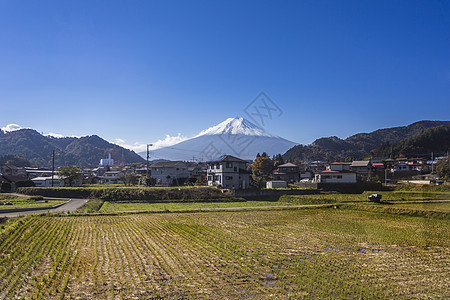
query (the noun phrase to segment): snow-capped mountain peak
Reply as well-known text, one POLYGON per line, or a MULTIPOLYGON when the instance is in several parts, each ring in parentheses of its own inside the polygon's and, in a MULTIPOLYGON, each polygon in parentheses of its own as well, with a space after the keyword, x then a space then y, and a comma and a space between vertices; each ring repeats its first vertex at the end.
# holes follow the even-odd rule
POLYGON ((276 136, 271 134, 253 123, 241 117, 237 117, 235 118, 228 118, 223 122, 217 125, 204 130, 199 133, 196 137, 208 135, 236 134, 249 135, 253 136, 257 136, 276 137, 276 136))

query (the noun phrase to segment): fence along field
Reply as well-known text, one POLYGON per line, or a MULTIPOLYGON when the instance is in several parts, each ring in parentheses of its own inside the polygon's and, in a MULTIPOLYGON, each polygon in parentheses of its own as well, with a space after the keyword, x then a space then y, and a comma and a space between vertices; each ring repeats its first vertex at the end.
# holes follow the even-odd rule
POLYGON ((274 297, 321 298, 450 298, 448 283, 450 259, 449 250, 450 236, 448 219, 435 219, 336 209, 302 209, 304 210, 162 214, 145 214, 114 216, 37 216, 24 218, 0 238, 0 298, 32 298, 51 299, 88 298, 115 299, 163 297, 178 298, 266 298, 274 297))

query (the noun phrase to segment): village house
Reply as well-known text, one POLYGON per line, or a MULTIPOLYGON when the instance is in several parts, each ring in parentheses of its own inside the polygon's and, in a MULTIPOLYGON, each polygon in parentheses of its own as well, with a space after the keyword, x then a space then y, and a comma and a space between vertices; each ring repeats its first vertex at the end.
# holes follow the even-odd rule
POLYGON ((346 183, 356 183, 356 172, 350 171, 350 163, 338 162, 334 162, 327 165, 326 170, 317 172, 315 175, 314 182, 317 183, 331 183, 335 184, 346 183))
POLYGON ((122 179, 123 172, 119 171, 105 171, 102 176, 98 176, 98 178, 101 184, 123 184, 124 182, 122 179))
POLYGON ((379 172, 384 170, 384 164, 382 163, 372 163, 372 166, 375 172, 379 172))
POLYGON ((26 174, 24 170, 13 165, 9 165, 5 164, 6 165, 0 165, 0 173, 1 175, 18 176, 24 175, 26 174))
POLYGON ((59 175, 54 175, 53 178, 53 185, 52 182, 52 176, 38 177, 31 179, 37 188, 38 187, 64 187, 64 183, 63 179, 58 176, 59 175))
POLYGON ((179 181, 184 180, 190 177, 190 174, 187 166, 184 162, 180 161, 160 161, 150 166, 151 172, 151 177, 156 179, 156 184, 169 185, 176 183, 178 184, 179 181))
POLYGON ((353 161, 350 166, 350 170, 354 172, 356 172, 357 176, 360 180, 367 180, 369 175, 369 173, 372 169, 372 163, 369 161, 353 161))
POLYGON ((300 178, 300 173, 299 168, 297 165, 290 163, 284 163, 286 164, 279 165, 276 170, 273 171, 273 176, 274 180, 279 181, 285 181, 289 183, 291 183, 298 182, 300 178))
POLYGON ((217 186, 225 188, 234 189, 245 189, 249 188, 250 177, 250 173, 246 169, 247 165, 247 161, 240 159, 230 155, 223 155, 220 159, 213 161, 208 162, 207 166, 207 181, 209 186, 217 186))

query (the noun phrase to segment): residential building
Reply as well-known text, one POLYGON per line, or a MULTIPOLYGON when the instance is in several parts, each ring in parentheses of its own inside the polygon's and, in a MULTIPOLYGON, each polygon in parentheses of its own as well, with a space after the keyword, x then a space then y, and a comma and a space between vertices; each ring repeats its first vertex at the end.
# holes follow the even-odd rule
POLYGON ((189 178, 190 174, 186 164, 181 161, 160 161, 150 166, 151 172, 151 177, 156 179, 156 184, 167 185, 171 185, 179 181, 189 178))
POLYGON ((340 162, 334 162, 327 165, 326 170, 320 171, 315 174, 314 182, 319 183, 356 183, 356 172, 350 171, 350 163, 340 162))
POLYGON ((28 178, 24 175, 10 175, 0 174, 0 190, 3 192, 15 192, 16 187, 16 183, 27 181, 28 181, 28 178))
POLYGON ((266 188, 286 188, 287 186, 287 182, 283 180, 275 180, 271 181, 267 181, 266 184, 266 188))
POLYGON ((357 173, 363 174, 367 174, 371 171, 372 167, 372 163, 369 161, 353 161, 350 166, 350 170, 357 173))
POLYGON ((356 173, 351 171, 346 170, 338 171, 329 170, 325 170, 319 172, 315 174, 314 182, 319 183, 355 183, 357 182, 356 177, 356 173))
POLYGON ((250 173, 246 170, 248 162, 239 158, 229 155, 225 155, 217 160, 208 162, 207 166, 207 180, 209 186, 217 186, 225 188, 234 189, 245 189, 249 188, 250 177, 250 173))
POLYGON ((284 181, 291 183, 298 182, 300 178, 300 173, 299 168, 297 165, 290 163, 284 163, 286 164, 279 165, 276 170, 273 171, 273 176, 274 180, 279 181, 279 180, 284 181))
POLYGON ((375 172, 383 171, 384 169, 384 164, 382 163, 372 163, 372 167, 373 167, 375 172))
POLYGON ((4 164, 6 165, 0 165, 0 174, 4 175, 17 176, 21 175, 25 175, 25 174, 24 170, 13 165, 8 165, 4 164))
POLYGON ((369 173, 372 169, 372 164, 371 162, 367 160, 368 161, 353 161, 350 166, 350 170, 354 172, 356 172, 357 176, 360 180, 367 180, 369 177, 369 173))
POLYGON ((30 180, 33 181, 36 187, 64 187, 64 181, 58 175, 54 175, 53 180, 53 186, 52 183, 52 177, 50 176, 40 177, 36 177, 30 180))
POLYGON ((105 171, 102 176, 98 176, 99 179, 101 184, 123 184, 124 182, 121 177, 122 177, 123 173, 120 171, 105 171))
POLYGON ((337 171, 350 171, 350 167, 351 163, 343 162, 331 162, 333 163, 329 163, 326 167, 326 170, 337 171))

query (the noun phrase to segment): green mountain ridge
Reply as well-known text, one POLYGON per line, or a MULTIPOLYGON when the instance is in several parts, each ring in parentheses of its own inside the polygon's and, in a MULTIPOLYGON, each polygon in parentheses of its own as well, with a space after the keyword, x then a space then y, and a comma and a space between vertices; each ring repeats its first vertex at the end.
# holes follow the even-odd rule
POLYGON ((385 143, 380 149, 378 153, 384 156, 388 156, 392 155, 393 157, 406 156, 411 156, 428 157, 431 151, 438 155, 450 151, 450 125, 440 125, 442 126, 433 127, 426 129, 417 135, 403 140, 394 146, 385 143))
POLYGON ((55 152, 55 165, 60 166, 73 165, 81 167, 92 167, 97 166, 102 158, 106 158, 109 152, 116 163, 133 163, 144 162, 144 159, 133 151, 124 148, 114 144, 110 143, 96 135, 82 137, 80 138, 71 137, 57 138, 49 136, 45 136, 32 129, 23 129, 6 133, 0 130, 0 156, 9 155, 18 155, 22 156, 37 166, 46 167, 51 165, 53 149, 55 152))
POLYGON ((426 129, 439 126, 450 126, 450 121, 432 121, 424 120, 405 126, 380 129, 369 133, 359 133, 351 136, 345 139, 341 139, 335 136, 316 139, 311 145, 297 145, 287 151, 282 157, 288 161, 293 161, 297 159, 302 160, 317 160, 340 161, 355 159, 361 159, 370 155, 371 151, 375 152, 383 146, 389 143, 389 145, 395 145, 401 141, 418 135, 426 129))

